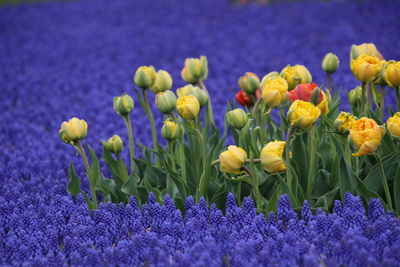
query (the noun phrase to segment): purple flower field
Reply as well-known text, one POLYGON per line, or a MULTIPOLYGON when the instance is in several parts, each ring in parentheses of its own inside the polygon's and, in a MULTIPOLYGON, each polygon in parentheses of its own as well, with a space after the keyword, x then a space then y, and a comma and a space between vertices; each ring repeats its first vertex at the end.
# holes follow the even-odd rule
MULTIPOLYGON (((400 30, 398 16, 400 1, 342 1, 293 3, 266 5, 231 6, 225 1, 145 0, 89 1, 42 3, 0 7, 0 110, 0 142, 2 146, 0 153, 0 266, 299 266, 400 266, 400 222, 391 212, 385 212, 378 199, 364 204, 358 197, 347 194, 343 204, 337 200, 331 215, 320 210, 312 214, 306 202, 301 210, 293 210, 286 194, 280 198, 277 214, 257 215, 253 202, 247 198, 239 208, 232 193, 227 198, 226 212, 219 210, 213 205, 209 208, 203 200, 197 203, 189 197, 183 214, 168 196, 161 205, 150 194, 149 203, 138 209, 133 197, 128 205, 100 204, 99 210, 89 212, 82 194, 74 200, 66 191, 69 162, 73 159, 80 177, 84 177, 84 166, 72 149, 60 141, 57 133, 61 122, 75 116, 85 119, 89 124, 87 142, 100 154, 101 142, 116 133, 127 140, 124 124, 113 109, 112 98, 125 92, 134 97, 132 78, 137 67, 149 64, 172 73, 175 88, 185 85, 180 76, 185 58, 206 55, 209 61, 209 74, 207 85, 212 98, 217 125, 222 128, 227 101, 233 101, 238 90, 237 79, 248 70, 261 76, 272 71, 279 71, 288 64, 304 64, 312 72, 314 83, 325 83, 325 74, 321 67, 321 60, 326 53, 333 52, 339 56, 342 64, 332 78, 343 99, 342 109, 349 109, 345 92, 359 85, 349 69, 349 49, 352 44, 374 42, 385 58, 400 60, 400 30)), ((151 129, 137 99, 131 115, 136 143, 151 144, 151 129)), ((386 101, 389 106, 395 104, 394 94, 389 87, 386 101)), ((161 116, 154 107, 157 129, 161 129, 161 116)), ((121 156, 128 160, 127 148, 121 156)), ((82 187, 89 192, 85 178, 82 187)), ((102 161, 102 172, 107 172, 102 161)))

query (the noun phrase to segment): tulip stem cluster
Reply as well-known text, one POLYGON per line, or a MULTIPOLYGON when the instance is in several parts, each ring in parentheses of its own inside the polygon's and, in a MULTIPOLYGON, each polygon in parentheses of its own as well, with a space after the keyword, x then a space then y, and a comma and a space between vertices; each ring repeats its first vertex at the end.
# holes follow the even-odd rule
POLYGON ((308 133, 309 142, 310 146, 309 155, 309 169, 307 183, 307 189, 306 193, 307 197, 311 198, 311 195, 314 184, 315 172, 317 161, 317 153, 316 149, 317 149, 316 128, 315 126, 312 126, 308 133))
POLYGON ((157 163, 158 165, 158 158, 157 154, 158 148, 157 132, 155 126, 154 118, 153 113, 150 107, 149 101, 148 99, 147 90, 144 90, 142 91, 144 103, 143 109, 144 108, 148 118, 150 122, 152 135, 153 144, 153 148, 155 152, 156 165, 157 163))
POLYGON ((394 210, 393 209, 392 201, 388 185, 387 180, 384 169, 381 157, 379 155, 375 154, 375 157, 377 161, 380 173, 381 181, 383 188, 385 193, 386 201, 390 210, 394 210))

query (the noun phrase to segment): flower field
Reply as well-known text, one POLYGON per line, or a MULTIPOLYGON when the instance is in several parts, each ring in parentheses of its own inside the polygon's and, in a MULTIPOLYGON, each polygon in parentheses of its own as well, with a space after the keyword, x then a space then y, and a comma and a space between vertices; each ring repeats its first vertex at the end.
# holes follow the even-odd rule
POLYGON ((399 85, 394 84, 400 77, 392 60, 400 61, 400 44, 397 12, 400 1, 346 1, 279 3, 268 5, 230 5, 228 1, 142 0, 90 1, 40 3, 0 7, 0 109, 0 222, 0 266, 365 266, 400 266, 400 209, 399 140, 400 124, 394 115, 399 109, 399 85), (349 103, 348 92, 361 84, 357 104, 349 103), (375 85, 383 85, 384 94, 370 93, 375 85), (352 44, 375 43, 373 54, 371 46, 352 47, 352 44), (328 51, 335 54, 323 60, 328 51), (293 71, 301 78, 293 78, 293 71))

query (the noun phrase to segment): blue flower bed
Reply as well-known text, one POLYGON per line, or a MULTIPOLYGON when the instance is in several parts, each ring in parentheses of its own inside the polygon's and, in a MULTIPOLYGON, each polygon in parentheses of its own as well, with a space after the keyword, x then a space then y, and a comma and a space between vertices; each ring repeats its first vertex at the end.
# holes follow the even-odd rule
MULTIPOLYGON (((81 196, 74 200, 65 190, 68 181, 67 168, 70 160, 74 160, 79 176, 84 177, 82 163, 60 141, 57 134, 61 122, 73 116, 84 118, 89 124, 88 143, 100 152, 100 139, 106 139, 116 133, 126 140, 124 124, 112 108, 112 97, 126 92, 134 96, 132 78, 137 66, 152 64, 171 73, 175 88, 185 85, 179 76, 185 57, 206 55, 209 60, 209 77, 206 84, 212 95, 217 125, 222 125, 227 100, 232 100, 238 89, 237 79, 248 70, 260 75, 283 68, 287 64, 305 64, 318 84, 323 83, 326 78, 320 66, 322 57, 328 52, 335 52, 341 60, 341 66, 333 78, 345 100, 345 91, 358 85, 348 66, 349 49, 352 43, 374 42, 387 59, 400 59, 400 44, 397 12, 400 7, 400 1, 286 3, 260 7, 255 5, 243 7, 231 6, 223 1, 161 1, 90 1, 40 4, 0 8, 0 88, 2 96, 0 102, 0 202, 0 265, 51 266, 100 266, 107 262, 110 266, 138 265, 153 266, 209 266, 303 265, 400 266, 400 221, 389 213, 385 214, 379 202, 373 199, 367 213, 358 198, 347 194, 344 207, 337 201, 333 213, 328 215, 321 211, 313 216, 305 205, 301 219, 293 212, 285 195, 281 198, 277 215, 265 220, 262 215, 256 215, 251 200, 246 200, 241 208, 235 206, 233 196, 228 197, 226 215, 212 206, 208 211, 204 201, 196 205, 189 197, 185 216, 166 198, 164 207, 155 203, 153 196, 140 212, 132 201, 125 207, 107 203, 90 215, 81 196)), ((150 126, 138 104, 132 114, 135 142, 151 144, 150 126)), ((394 105, 393 92, 388 89, 387 104, 394 105)), ((156 116, 156 124, 161 128, 161 116, 156 116)), ((86 178, 82 187, 88 191, 86 178)), ((126 160, 129 154, 124 150, 123 156, 126 160)))

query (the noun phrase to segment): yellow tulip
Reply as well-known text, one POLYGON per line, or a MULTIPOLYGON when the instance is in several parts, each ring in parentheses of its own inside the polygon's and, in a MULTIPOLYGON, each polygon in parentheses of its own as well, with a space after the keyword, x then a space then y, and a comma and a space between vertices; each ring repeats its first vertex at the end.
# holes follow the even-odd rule
POLYGON ((261 152, 260 159, 261 157, 261 163, 264 168, 266 172, 271 173, 280 172, 286 170, 286 166, 282 156, 284 151, 285 146, 285 142, 276 140, 272 142, 270 142, 266 145, 264 147, 261 152))
POLYGON ((383 77, 387 84, 391 87, 395 88, 400 87, 400 61, 398 62, 393 61, 389 61, 386 67, 385 66, 383 77))
POLYGON ((229 125, 234 128, 241 129, 246 125, 248 119, 248 115, 247 114, 243 109, 238 108, 227 112, 226 117, 229 125))
POLYGON ((113 105, 114 109, 121 117, 125 117, 131 113, 134 107, 134 101, 131 96, 127 95, 128 94, 124 94, 116 98, 115 96, 113 99, 113 105))
POLYGON ((112 153, 119 154, 123 149, 124 148, 122 140, 119 135, 115 135, 110 138, 109 138, 107 142, 103 142, 103 144, 104 148, 112 153))
POLYGON ((176 103, 177 99, 175 95, 172 91, 168 90, 167 91, 158 93, 156 96, 155 101, 157 107, 159 111, 165 114, 168 114, 174 111, 176 106, 176 103))
POLYGON ((373 43, 362 43, 364 44, 356 45, 352 45, 351 50, 350 56, 350 60, 356 59, 357 58, 361 55, 363 54, 376 57, 380 60, 383 60, 383 58, 382 54, 381 54, 373 43))
POLYGON ((134 81, 138 87, 142 88, 144 90, 149 88, 154 84, 156 77, 156 72, 153 66, 142 66, 137 69, 135 74, 134 77, 134 81))
POLYGON ((197 87, 199 90, 199 87, 191 85, 190 83, 189 85, 187 85, 183 87, 177 89, 177 93, 176 91, 178 97, 186 96, 191 95, 193 95, 195 90, 196 90, 197 87))
POLYGON ((358 119, 351 114, 346 112, 341 112, 336 119, 334 123, 336 129, 338 133, 344 134, 348 134, 350 129, 351 124, 358 119))
POLYGON ((221 153, 219 157, 220 163, 220 167, 223 171, 234 174, 239 174, 243 172, 242 169, 247 158, 247 154, 246 151, 239 147, 232 145, 228 147, 227 151, 221 153))
POLYGON ((302 65, 298 65, 292 66, 288 65, 281 71, 280 75, 287 81, 288 85, 288 90, 292 90, 293 89, 299 84, 307 83, 311 83, 312 81, 312 77, 310 73, 306 67, 302 65))
POLYGON ((208 62, 206 57, 204 56, 199 57, 201 58, 187 58, 185 61, 184 67, 181 72, 181 76, 183 80, 189 83, 193 84, 206 79, 208 74, 208 62))
POLYGON ((397 138, 400 138, 400 112, 398 112, 395 114, 387 120, 386 125, 387 130, 388 130, 391 135, 397 138))
POLYGON ((370 56, 363 54, 358 57, 358 58, 351 61, 351 65, 350 66, 353 73, 358 80, 364 83, 369 83, 375 81, 379 76, 383 66, 382 62, 376 57, 374 56, 370 56))
POLYGON ((375 152, 379 146, 381 142, 384 132, 374 120, 364 117, 363 117, 353 122, 350 126, 350 138, 359 149, 357 153, 353 153, 352 155, 357 157, 369 154, 375 152))
POLYGON ((176 103, 176 107, 178 114, 182 117, 187 120, 194 120, 199 113, 200 109, 200 105, 198 100, 195 96, 191 95, 187 96, 183 96, 178 98, 176 103))
POLYGON ((275 107, 282 103, 286 100, 286 93, 288 90, 288 84, 284 78, 280 77, 277 77, 266 80, 262 88, 262 98, 265 103, 269 106, 271 107, 275 107))
POLYGON ((325 115, 326 114, 329 112, 329 104, 327 94, 326 96, 325 92, 321 91, 321 92, 323 96, 322 100, 317 106, 317 108, 319 108, 321 112, 321 114, 325 115))
POLYGON ((87 130, 88 126, 86 122, 82 120, 75 117, 67 121, 63 122, 59 131, 59 135, 61 140, 68 144, 72 144, 77 141, 85 138, 87 134, 87 130))
POLYGON ((156 94, 162 92, 164 92, 170 89, 171 89, 173 81, 170 75, 167 71, 161 70, 159 70, 156 74, 155 80, 153 84, 150 88, 151 91, 156 94))
POLYGON ((306 102, 301 100, 297 100, 293 102, 293 103, 290 107, 288 113, 288 119, 291 125, 297 128, 302 129, 307 129, 311 127, 317 120, 321 114, 321 110, 309 102, 306 102))
POLYGON ((164 123, 161 133, 163 138, 170 141, 174 140, 178 138, 182 135, 183 130, 179 124, 174 121, 170 119, 167 119, 164 123))

